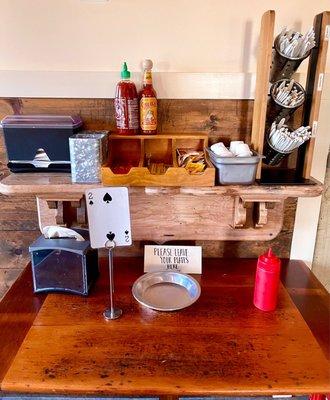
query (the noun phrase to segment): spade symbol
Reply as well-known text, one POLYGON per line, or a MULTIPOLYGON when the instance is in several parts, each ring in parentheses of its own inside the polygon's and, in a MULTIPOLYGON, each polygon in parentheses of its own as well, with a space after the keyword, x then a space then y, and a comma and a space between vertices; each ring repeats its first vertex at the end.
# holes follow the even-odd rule
POLYGON ((93 205, 94 203, 91 199, 89 203, 91 205, 93 205))
POLYGON ((110 203, 112 200, 112 198, 110 194, 108 193, 106 193, 103 198, 103 201, 107 203, 110 203))
POLYGON ((128 235, 129 231, 127 230, 126 229, 125 234, 128 235))
POLYGON ((113 241, 115 237, 115 234, 114 233, 110 231, 106 236, 110 241, 113 241))

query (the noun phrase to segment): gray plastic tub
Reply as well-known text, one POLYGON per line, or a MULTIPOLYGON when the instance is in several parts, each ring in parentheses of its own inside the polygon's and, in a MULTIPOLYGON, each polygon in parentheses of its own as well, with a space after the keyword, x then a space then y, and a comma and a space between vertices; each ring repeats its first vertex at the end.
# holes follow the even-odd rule
POLYGON ((208 154, 212 163, 215 167, 217 171, 217 180, 219 184, 224 185, 238 184, 242 185, 246 185, 253 184, 255 180, 257 168, 259 161, 264 157, 253 151, 253 156, 249 157, 224 157, 218 156, 214 153, 208 148, 205 148, 208 154))

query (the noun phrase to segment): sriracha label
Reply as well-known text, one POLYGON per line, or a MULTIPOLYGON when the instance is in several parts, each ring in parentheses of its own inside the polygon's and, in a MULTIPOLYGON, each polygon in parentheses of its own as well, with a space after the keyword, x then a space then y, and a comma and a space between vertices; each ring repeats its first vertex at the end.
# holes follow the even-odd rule
POLYGON ((115 98, 114 104, 115 104, 116 123, 118 129, 138 129, 139 125, 138 116, 138 99, 115 98))

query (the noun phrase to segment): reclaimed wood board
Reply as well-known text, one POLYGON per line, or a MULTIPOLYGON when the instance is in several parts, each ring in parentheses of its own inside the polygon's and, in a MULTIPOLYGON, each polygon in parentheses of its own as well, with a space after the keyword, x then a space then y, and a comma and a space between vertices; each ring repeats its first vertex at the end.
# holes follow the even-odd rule
POLYGON ((290 258, 290 247, 287 243, 291 243, 292 233, 292 227, 294 226, 295 218, 295 212, 297 203, 297 199, 287 199, 284 204, 283 226, 281 231, 275 238, 268 241, 196 241, 196 245, 201 245, 203 248, 203 253, 206 257, 245 258, 244 254, 249 254, 249 257, 253 258, 253 257, 257 258, 259 255, 264 253, 271 247, 275 254, 280 254, 282 258, 290 258))
MULTIPOLYGON (((263 14, 261 22, 259 43, 258 44, 257 75, 254 106, 251 141, 254 150, 263 155, 263 150, 265 130, 267 103, 269 83, 269 74, 271 62, 273 40, 274 34, 275 12, 274 10, 268 10, 263 14)), ((258 165, 257 178, 260 178, 261 170, 261 164, 258 165)))
MULTIPOLYGON (((209 136, 210 144, 222 139, 227 145, 230 140, 244 140, 250 143, 252 122, 253 100, 195 100, 188 99, 184 100, 159 100, 159 132, 163 133, 177 131, 184 133, 199 132, 205 133, 209 136)), ((20 202, 18 211, 17 199, 13 197, 0 196, 0 248, 5 257, 0 258, 0 269, 8 270, 12 268, 17 269, 23 269, 28 258, 27 247, 39 233, 33 197, 23 197, 20 202)), ((74 99, 2 98, 0 102, 0 119, 9 114, 81 114, 87 129, 114 129, 114 111, 112 99, 74 99)), ((293 226, 295 207, 286 206, 288 220, 293 224, 286 228, 285 234, 280 234, 272 243, 277 243, 278 255, 284 257, 289 256, 293 226)), ((243 242, 230 242, 231 254, 241 257, 253 257, 262 248, 262 242, 250 242, 249 247, 243 242)), ((203 254, 216 257, 225 253, 229 250, 224 251, 223 245, 219 242, 208 242, 203 254)), ((9 172, 6 167, 7 163, 2 132, 0 132, 0 180, 9 172)), ((120 250, 123 255, 140 255, 143 250, 143 243, 136 243, 134 247, 124 251, 120 250)), ((12 280, 6 278, 9 274, 2 274, 2 293, 9 286, 12 280)), ((268 243, 264 243, 265 248, 268 243)))
MULTIPOLYGON (((284 199, 289 196, 299 195, 308 197, 318 194, 322 189, 322 185, 292 186, 273 186, 269 187, 256 185, 244 186, 221 186, 205 188, 184 187, 178 188, 146 187, 129 187, 133 236, 137 240, 164 242, 170 240, 202 240, 213 241, 217 240, 266 241, 275 238, 280 232, 282 228, 284 204, 284 199), (235 201, 235 196, 241 196, 246 202, 247 218, 243 228, 235 229, 233 213, 235 201), (268 210, 267 223, 256 230, 255 225, 256 219, 253 215, 253 201, 259 201, 272 203, 268 210)), ((3 180, 0 184, 0 190, 5 193, 17 196, 21 194, 34 194, 48 200, 69 200, 80 201, 85 191, 92 187, 86 184, 72 184, 68 174, 34 174, 13 174, 3 180)), ((52 222, 46 222, 47 226, 52 222)))
MULTIPOLYGON (((212 142, 223 138, 227 143, 231 140, 244 140, 249 142, 252 122, 253 100, 214 100, 192 99, 170 100, 159 99, 158 104, 159 121, 158 128, 158 133, 179 132, 204 132, 208 134, 212 142)), ((63 99, 11 98, 9 99, 0 99, 0 117, 10 114, 57 114, 62 115, 79 114, 82 118, 87 129, 106 129, 113 130, 115 126, 113 99, 63 99)))
POLYGON ((116 298, 124 313, 121 319, 110 322, 104 320, 101 314, 108 301, 108 278, 106 268, 102 269, 101 276, 88 298, 57 294, 48 295, 43 305, 2 382, 2 390, 12 392, 77 395, 172 395, 181 396, 256 395, 326 393, 330 390, 329 365, 311 332, 282 285, 280 287, 278 309, 267 313, 257 310, 252 303, 255 264, 247 260, 238 263, 237 260, 205 260, 203 275, 198 277, 202 290, 201 298, 192 306, 179 312, 165 313, 156 312, 139 306, 131 294, 132 283, 143 273, 142 259, 119 259, 115 266, 116 298))
POLYGON ((303 158, 298 166, 298 168, 302 169, 303 177, 309 179, 311 173, 313 157, 315 142, 315 138, 317 131, 324 77, 326 69, 327 56, 329 37, 330 11, 325 11, 315 16, 313 25, 315 33, 315 40, 317 45, 312 50, 309 60, 306 84, 306 102, 304 106, 304 125, 312 127, 312 131, 313 135, 309 141, 305 143, 305 145, 300 148, 300 156, 303 158))
MULTIPOLYGON (((323 185, 319 182, 315 180, 315 185, 270 185, 270 186, 254 184, 250 185, 222 185, 211 187, 135 187, 129 188, 130 193, 139 193, 144 192, 149 195, 153 195, 166 194, 170 195, 181 194, 191 195, 202 198, 209 195, 216 196, 243 196, 245 199, 250 198, 257 198, 270 202, 277 198, 300 197, 315 197, 321 195, 323 190, 323 185)), ((30 195, 56 200, 67 200, 80 198, 89 189, 103 186, 100 184, 72 184, 70 174, 64 173, 22 173, 20 174, 12 174, 0 181, 0 192, 9 196, 13 196, 17 197, 30 195)))

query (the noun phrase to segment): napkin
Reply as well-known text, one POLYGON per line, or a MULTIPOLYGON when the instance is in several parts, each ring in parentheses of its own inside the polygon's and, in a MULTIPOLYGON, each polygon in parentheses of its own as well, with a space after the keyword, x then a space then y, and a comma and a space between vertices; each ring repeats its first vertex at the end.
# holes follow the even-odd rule
POLYGON ((42 230, 43 235, 46 239, 55 238, 74 238, 78 241, 84 241, 85 239, 77 232, 71 229, 63 227, 57 226, 45 226, 42 230))

